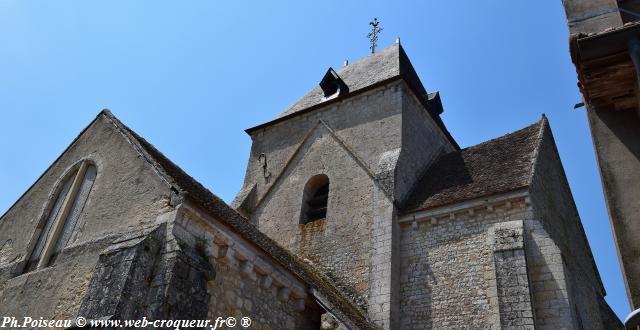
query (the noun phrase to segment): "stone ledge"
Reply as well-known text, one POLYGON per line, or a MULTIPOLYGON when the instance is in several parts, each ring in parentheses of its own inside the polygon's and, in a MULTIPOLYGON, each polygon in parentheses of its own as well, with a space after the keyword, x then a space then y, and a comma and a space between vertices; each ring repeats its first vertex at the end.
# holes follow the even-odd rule
POLYGON ((434 225, 441 221, 454 220, 458 217, 463 216, 473 217, 477 213, 481 211, 486 212, 496 212, 499 207, 508 209, 521 208, 525 211, 531 211, 531 204, 526 190, 519 191, 483 198, 476 199, 447 206, 427 210, 404 214, 399 217, 399 223, 402 225, 407 225, 415 223, 430 223, 434 225))

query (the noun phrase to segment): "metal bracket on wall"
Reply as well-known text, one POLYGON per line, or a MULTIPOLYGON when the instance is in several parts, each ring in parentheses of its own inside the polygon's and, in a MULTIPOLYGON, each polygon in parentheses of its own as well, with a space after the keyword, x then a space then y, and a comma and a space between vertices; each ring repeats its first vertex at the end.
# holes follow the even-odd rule
POLYGON ((267 168, 268 166, 267 157, 265 153, 261 153, 258 158, 258 160, 261 164, 263 169, 263 176, 265 179, 265 183, 268 183, 272 175, 271 172, 269 172, 267 168))

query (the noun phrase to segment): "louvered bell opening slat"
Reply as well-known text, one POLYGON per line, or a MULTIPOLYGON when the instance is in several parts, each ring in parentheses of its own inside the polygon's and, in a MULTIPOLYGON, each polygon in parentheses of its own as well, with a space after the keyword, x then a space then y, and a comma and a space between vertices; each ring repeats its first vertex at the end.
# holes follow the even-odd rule
POLYGON ((320 175, 310 179, 305 188, 306 193, 306 199, 303 204, 303 208, 300 223, 303 224, 318 220, 321 220, 326 218, 327 213, 329 189, 329 181, 326 175, 320 175))
POLYGON ((307 217, 308 221, 312 221, 326 218, 327 208, 328 207, 321 207, 323 208, 318 208, 307 211, 307 217))
POLYGON ((328 194, 324 194, 322 195, 316 196, 312 198, 308 201, 308 205, 311 207, 325 207, 327 206, 328 194))

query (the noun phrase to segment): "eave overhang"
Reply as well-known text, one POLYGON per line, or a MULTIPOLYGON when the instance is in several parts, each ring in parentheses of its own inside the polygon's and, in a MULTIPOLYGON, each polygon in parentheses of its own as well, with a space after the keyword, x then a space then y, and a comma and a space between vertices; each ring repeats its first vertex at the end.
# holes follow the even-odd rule
POLYGON ((329 105, 343 101, 348 98, 358 95, 399 80, 404 80, 407 85, 417 97, 420 102, 443 132, 449 141, 456 150, 460 150, 460 147, 447 129, 439 115, 442 113, 442 104, 438 93, 433 93, 421 95, 418 88, 414 86, 410 79, 403 74, 401 74, 346 94, 335 97, 285 116, 277 118, 262 124, 246 129, 245 132, 249 135, 259 130, 310 112, 329 105))
POLYGON ((629 42, 635 39, 640 39, 640 23, 631 23, 621 27, 604 31, 600 33, 589 35, 572 35, 570 39, 570 48, 572 60, 576 66, 579 82, 579 87, 585 101, 589 105, 600 109, 623 110, 635 109, 638 105, 637 88, 637 77, 635 68, 629 53, 629 42))

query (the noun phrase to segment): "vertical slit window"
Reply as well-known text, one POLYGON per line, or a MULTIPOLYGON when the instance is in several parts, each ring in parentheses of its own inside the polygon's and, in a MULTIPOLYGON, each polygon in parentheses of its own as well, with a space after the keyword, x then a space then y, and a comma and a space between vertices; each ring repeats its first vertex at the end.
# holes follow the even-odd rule
POLYGON ((56 197, 54 198, 45 223, 42 229, 39 233, 39 237, 25 266, 24 273, 35 269, 45 267, 54 263, 59 254, 68 244, 80 216, 83 210, 96 177, 97 171, 95 166, 85 161, 80 164, 77 170, 66 179, 56 197))

